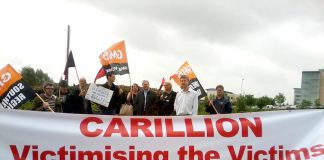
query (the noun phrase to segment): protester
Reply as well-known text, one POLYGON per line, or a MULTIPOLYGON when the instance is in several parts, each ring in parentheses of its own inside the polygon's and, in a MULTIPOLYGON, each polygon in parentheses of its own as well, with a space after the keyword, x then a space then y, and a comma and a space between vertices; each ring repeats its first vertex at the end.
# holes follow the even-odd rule
POLYGON ((142 82, 143 90, 138 93, 135 99, 134 104, 134 115, 147 115, 149 116, 158 115, 158 111, 156 105, 157 96, 154 91, 151 90, 149 85, 149 81, 147 80, 145 80, 142 82))
POLYGON ((59 87, 57 93, 55 95, 57 98, 58 105, 62 108, 62 112, 67 113, 73 113, 73 107, 71 103, 72 101, 72 95, 70 94, 67 81, 63 80, 62 79, 59 83, 59 87))
POLYGON ((119 87, 114 84, 115 79, 116 79, 115 75, 111 72, 110 72, 106 74, 107 82, 101 86, 103 87, 113 91, 113 94, 108 106, 109 107, 101 106, 100 104, 101 113, 105 115, 116 115, 121 105, 121 98, 120 93, 122 93, 119 88, 119 87))
POLYGON ((127 101, 126 101, 127 103, 133 105, 134 107, 134 102, 137 95, 139 91, 139 87, 138 84, 134 83, 131 87, 130 91, 127 95, 127 101))
POLYGON ((219 114, 227 114, 232 113, 232 106, 230 101, 226 96, 225 98, 224 91, 224 87, 222 85, 218 85, 217 84, 216 89, 217 94, 215 99, 209 101, 207 106, 205 110, 207 112, 211 114, 216 114, 216 111, 214 110, 216 109, 219 114), (215 107, 215 109, 213 108, 215 107))
POLYGON ((174 104, 176 96, 177 93, 172 90, 172 84, 169 82, 165 82, 164 85, 165 91, 159 97, 158 105, 159 109, 159 115, 164 116, 170 116, 174 110, 174 104))
POLYGON ((41 111, 51 111, 50 108, 54 111, 57 112, 62 112, 62 109, 60 105, 58 105, 56 96, 52 93, 54 93, 54 84, 50 82, 45 82, 43 86, 43 93, 39 96, 43 99, 42 100, 38 97, 35 98, 33 103, 33 107, 32 110, 41 111), (43 102, 44 100, 44 104, 43 102))
POLYGON ((119 88, 119 104, 121 105, 117 106, 116 110, 116 114, 119 114, 120 112, 120 110, 122 106, 122 104, 126 104, 127 99, 127 95, 122 88, 122 86, 117 87, 119 88))
POLYGON ((85 78, 81 77, 79 81, 79 84, 76 89, 73 97, 74 98, 73 103, 75 110, 74 108, 74 113, 85 114, 92 114, 91 102, 89 100, 85 99, 85 96, 87 92, 88 88, 88 86, 85 78))
POLYGON ((182 75, 180 78, 180 82, 181 86, 180 86, 182 90, 176 95, 174 106, 176 113, 176 115, 180 116, 187 115, 197 115, 198 113, 198 94, 196 91, 189 89, 189 79, 186 75, 182 75))

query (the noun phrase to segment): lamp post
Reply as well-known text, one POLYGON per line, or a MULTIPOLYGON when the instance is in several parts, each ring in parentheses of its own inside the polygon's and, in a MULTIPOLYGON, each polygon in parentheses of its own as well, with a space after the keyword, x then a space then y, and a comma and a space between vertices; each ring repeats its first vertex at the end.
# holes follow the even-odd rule
POLYGON ((241 96, 243 96, 243 84, 244 78, 242 78, 241 85, 241 96))

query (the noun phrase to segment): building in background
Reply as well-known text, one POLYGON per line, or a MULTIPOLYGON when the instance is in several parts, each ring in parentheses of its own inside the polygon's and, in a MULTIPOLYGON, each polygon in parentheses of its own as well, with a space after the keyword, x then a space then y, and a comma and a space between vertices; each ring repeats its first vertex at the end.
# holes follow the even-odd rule
MULTIPOLYGON (((224 91, 225 95, 226 96, 230 99, 231 103, 236 102, 236 100, 239 95, 232 93, 233 92, 224 91)), ((206 89, 207 91, 208 98, 209 97, 216 97, 216 89, 214 88, 210 88, 206 89)))
POLYGON ((301 104, 302 103, 301 92, 301 88, 294 88, 294 104, 296 105, 297 104, 301 104))
POLYGON ((315 101, 318 100, 321 105, 324 105, 324 69, 322 69, 318 71, 303 71, 302 74, 301 88, 294 88, 294 104, 296 105, 301 104, 304 100, 308 101, 312 103, 312 105, 315 105, 315 101))

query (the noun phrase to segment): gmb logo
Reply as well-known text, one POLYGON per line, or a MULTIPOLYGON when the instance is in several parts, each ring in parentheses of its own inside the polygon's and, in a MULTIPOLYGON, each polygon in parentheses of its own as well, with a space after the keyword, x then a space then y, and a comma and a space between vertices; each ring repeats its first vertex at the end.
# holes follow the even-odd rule
POLYGON ((0 91, 5 84, 7 82, 11 79, 11 74, 9 73, 3 73, 5 74, 1 75, 0 80, 0 91))

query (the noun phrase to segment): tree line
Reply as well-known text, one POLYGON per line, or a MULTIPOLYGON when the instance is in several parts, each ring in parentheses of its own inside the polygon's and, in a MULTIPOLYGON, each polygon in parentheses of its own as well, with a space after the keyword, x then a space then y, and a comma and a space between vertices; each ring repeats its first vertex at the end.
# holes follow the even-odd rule
MULTIPOLYGON (((283 93, 279 93, 279 94, 274 97, 274 98, 267 96, 263 96, 258 98, 254 97, 255 96, 251 94, 243 95, 245 96, 240 95, 233 104, 234 108, 234 112, 247 112, 260 110, 258 111, 264 110, 267 105, 272 105, 283 106, 286 100, 286 99, 283 93)), ((44 82, 54 82, 52 78, 46 73, 40 69, 35 69, 29 66, 26 66, 21 68, 20 72, 24 80, 36 90, 41 90, 41 87, 44 82)), ((298 105, 298 108, 303 109, 305 109, 314 104, 316 106, 320 106, 319 99, 318 99, 313 103, 304 99, 301 104, 298 105)), ((203 101, 201 101, 199 105, 199 114, 207 114, 204 110, 207 103, 207 100, 203 101)), ((127 92, 128 90, 129 92, 129 87, 127 86, 122 86, 123 90, 127 92)), ((210 97, 212 99, 216 97, 213 95, 210 97)))
POLYGON ((268 105, 272 105, 272 106, 276 105, 279 106, 283 106, 286 100, 284 94, 280 93, 273 98, 268 96, 264 96, 257 98, 253 97, 255 96, 251 94, 249 94, 242 96, 242 95, 237 98, 235 103, 234 104, 236 107, 236 111, 239 112, 243 112, 248 111, 252 108, 258 107, 256 108, 260 110, 261 110, 265 108, 268 105))
POLYGON ((34 88, 40 87, 45 82, 53 82, 53 79, 49 77, 49 75, 41 70, 42 69, 35 69, 29 66, 24 66, 26 67, 22 67, 21 71, 20 69, 20 74, 21 74, 24 80, 25 81, 34 88))

